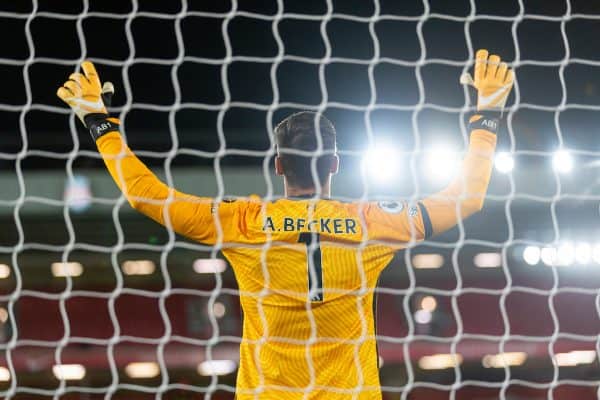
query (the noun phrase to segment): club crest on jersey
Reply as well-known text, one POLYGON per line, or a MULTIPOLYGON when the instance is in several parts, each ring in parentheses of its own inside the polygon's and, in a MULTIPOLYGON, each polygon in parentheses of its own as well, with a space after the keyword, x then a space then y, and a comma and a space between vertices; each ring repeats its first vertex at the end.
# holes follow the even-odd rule
POLYGON ((392 201, 380 201, 379 203, 378 201, 378 206, 384 211, 391 214, 397 214, 403 211, 404 207, 404 203, 400 202, 392 201))
POLYGON ((410 217, 414 217, 418 215, 418 207, 415 205, 409 206, 408 213, 410 217))

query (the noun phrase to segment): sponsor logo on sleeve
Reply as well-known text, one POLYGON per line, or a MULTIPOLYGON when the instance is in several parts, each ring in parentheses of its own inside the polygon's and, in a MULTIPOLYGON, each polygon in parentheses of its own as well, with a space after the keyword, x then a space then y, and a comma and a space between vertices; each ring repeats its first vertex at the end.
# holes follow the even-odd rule
POLYGON ((404 207, 404 203, 400 202, 392 201, 380 201, 379 203, 378 201, 378 206, 384 211, 391 214, 397 214, 403 211, 404 207))

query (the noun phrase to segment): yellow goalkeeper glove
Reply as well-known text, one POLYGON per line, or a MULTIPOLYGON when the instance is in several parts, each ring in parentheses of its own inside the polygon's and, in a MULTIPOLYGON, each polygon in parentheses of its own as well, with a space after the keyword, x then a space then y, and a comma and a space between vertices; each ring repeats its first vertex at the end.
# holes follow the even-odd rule
POLYGON ((100 79, 92 62, 85 61, 80 65, 83 73, 74 73, 70 75, 68 80, 57 91, 57 96, 71 107, 75 113, 85 126, 90 129, 91 134, 95 140, 104 134, 110 131, 118 131, 119 120, 114 118, 108 118, 108 113, 105 105, 109 106, 114 92, 114 85, 110 82, 106 82, 101 86, 100 79))
POLYGON ((477 50, 474 71, 474 80, 469 73, 463 74, 460 79, 461 84, 472 85, 477 91, 477 111, 502 111, 512 88, 514 81, 514 73, 512 69, 509 69, 507 63, 502 62, 498 55, 492 55, 488 57, 489 53, 486 49, 477 50))

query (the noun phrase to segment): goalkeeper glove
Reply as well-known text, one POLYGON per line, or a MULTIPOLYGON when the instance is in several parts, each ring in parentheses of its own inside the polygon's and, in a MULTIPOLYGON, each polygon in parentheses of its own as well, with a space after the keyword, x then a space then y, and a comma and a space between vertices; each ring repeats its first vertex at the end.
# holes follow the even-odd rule
POLYGON ((106 82, 101 86, 99 77, 93 64, 89 61, 85 61, 80 65, 83 73, 74 73, 70 75, 68 80, 57 91, 57 96, 71 107, 83 124, 87 127, 95 141, 104 134, 113 131, 118 131, 119 121, 115 118, 109 118, 106 105, 110 106, 111 100, 114 93, 114 85, 110 82, 106 82))
POLYGON ((514 73, 512 69, 509 69, 507 63, 501 61, 499 55, 492 55, 488 57, 488 50, 482 49, 477 51, 474 72, 475 78, 473 79, 470 74, 466 73, 461 76, 460 81, 462 84, 471 85, 477 90, 477 111, 495 111, 502 112, 514 82, 514 73))

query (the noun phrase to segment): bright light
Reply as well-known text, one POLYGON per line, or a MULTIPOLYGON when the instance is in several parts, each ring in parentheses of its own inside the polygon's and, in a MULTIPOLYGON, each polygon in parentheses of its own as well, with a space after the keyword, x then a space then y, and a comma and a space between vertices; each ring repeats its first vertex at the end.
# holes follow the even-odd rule
POLYGON ((78 262, 55 262, 51 264, 51 269, 53 276, 58 277, 64 277, 69 276, 73 277, 80 276, 83 272, 83 265, 78 262))
POLYGON ((600 244, 596 244, 593 249, 592 253, 592 257, 595 263, 596 263, 600 264, 600 244))
POLYGON ((193 268, 195 272, 200 274, 209 273, 221 273, 225 271, 227 267, 227 265, 224 260, 216 258, 212 258, 210 259, 196 259, 193 264, 193 268))
POLYGON ((65 202, 72 211, 79 213, 88 209, 92 203, 92 195, 90 181, 86 176, 80 175, 75 175, 66 181, 63 197, 65 202))
POLYGON ((515 165, 515 161, 513 157, 510 153, 506 152, 501 152, 496 155, 494 162, 494 165, 497 170, 502 173, 508 173, 513 170, 515 165))
POLYGON ((563 243, 558 247, 557 252, 557 257, 556 261, 557 265, 562 266, 570 266, 574 263, 575 259, 575 248, 572 243, 563 243))
POLYGON ((530 265, 534 265, 538 264, 540 260, 541 254, 540 248, 536 246, 527 246, 524 250, 523 254, 523 258, 526 263, 530 265))
POLYGON ((496 268, 502 266, 502 257, 500 253, 491 252, 493 253, 481 253, 477 254, 474 258, 474 263, 477 267, 482 268, 496 268))
POLYGON ((432 313, 429 311, 421 309, 422 310, 417 310, 414 315, 415 321, 420 324, 427 324, 431 322, 432 318, 432 313))
POLYGON ((367 151, 363 159, 363 167, 369 177, 379 183, 384 183, 389 182, 396 178, 400 177, 401 166, 400 164, 401 158, 397 150, 395 150, 393 146, 387 145, 385 146, 380 144, 375 147, 367 151))
POLYGON ((9 265, 5 264, 0 264, 0 279, 4 279, 9 277, 10 275, 10 269, 9 265))
POLYGON ((556 365, 561 366, 574 366, 582 364, 590 364, 594 362, 597 356, 596 351, 592 350, 587 351, 573 351, 566 353, 559 353, 555 355, 554 360, 556 365))
POLYGON ((592 258, 592 246, 588 243, 580 243, 576 246, 575 251, 575 258, 578 264, 589 264, 592 258))
POLYGON ((431 180, 440 183, 447 183, 456 175, 460 162, 460 158, 456 152, 440 149, 442 150, 434 150, 428 154, 426 162, 426 169, 431 180))
POLYGON ((126 365, 125 369, 125 373, 131 378, 154 378, 160 374, 160 369, 158 364, 154 362, 133 362, 126 365))
POLYGON ((425 356, 420 358, 418 362, 419 367, 424 370, 432 370, 452 368, 462 363, 463 359, 462 355, 458 354, 435 354, 437 355, 425 356))
POLYGON ((583 242, 574 244, 570 242, 564 242, 557 247, 548 246, 541 249, 535 246, 527 246, 523 253, 523 257, 526 262, 531 265, 535 265, 541 260, 546 266, 570 266, 576 263, 579 265, 586 265, 593 261, 600 263, 600 243, 592 247, 591 243, 583 242))
POLYGON ((237 369, 237 365, 234 361, 228 360, 211 360, 209 361, 205 361, 199 364, 197 370, 198 374, 203 376, 207 376, 226 375, 232 373, 237 369))
POLYGON ((574 163, 573 158, 569 152, 562 150, 555 152, 552 160, 553 166, 555 171, 559 173, 569 173, 573 169, 574 163))
POLYGON ((5 382, 10 380, 10 372, 8 368, 4 367, 0 367, 0 381, 5 382))
POLYGON ((53 373, 57 379, 64 380, 80 380, 84 378, 86 373, 85 369, 82 365, 78 364, 64 364, 60 365, 54 365, 52 369, 53 373))
POLYGON ((150 260, 128 260, 123 263, 122 266, 123 273, 126 275, 148 275, 152 274, 155 270, 156 266, 154 262, 150 260))
POLYGON ((437 302, 434 296, 426 296, 421 299, 421 303, 420 304, 422 309, 429 312, 433 312, 437 307, 437 302))
POLYGON ((226 308, 224 304, 220 302, 215 302, 213 306, 213 313, 216 318, 221 318, 225 315, 226 311, 226 308))
POLYGON ((412 257, 412 261, 414 268, 421 269, 433 269, 440 268, 444 263, 444 256, 437 254, 418 254, 412 257))
POLYGON ((382 356, 380 354, 378 357, 379 362, 378 365, 379 368, 382 368, 384 364, 384 360, 382 356))
POLYGON ((482 363, 485 368, 503 368, 506 366, 517 366, 522 365, 525 361, 527 357, 526 353, 522 352, 506 352, 492 355, 490 354, 483 356, 482 363))
POLYGON ((552 266, 556 264, 557 258, 557 249, 554 247, 545 247, 541 249, 541 259, 545 265, 550 266, 552 266))
POLYGON ((6 323, 9 317, 9 314, 6 308, 2 307, 0 307, 0 322, 2 323, 6 323))

